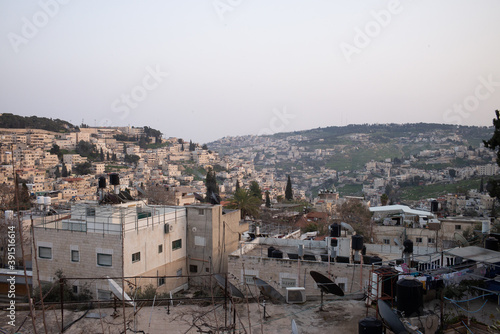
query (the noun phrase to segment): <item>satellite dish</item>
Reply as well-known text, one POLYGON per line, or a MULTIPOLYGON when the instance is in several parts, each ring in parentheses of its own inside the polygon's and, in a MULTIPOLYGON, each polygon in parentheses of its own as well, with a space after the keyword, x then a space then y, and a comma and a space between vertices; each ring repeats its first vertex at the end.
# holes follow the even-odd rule
POLYGON ((135 305, 134 301, 130 298, 126 292, 112 279, 107 276, 109 287, 114 296, 120 300, 122 300, 122 296, 124 298, 126 302, 133 306, 135 305))
POLYGON ((343 228, 351 232, 351 233, 355 231, 354 230, 352 226, 344 222, 341 222, 340 224, 342 228, 343 228))
POLYGON ((315 281, 318 286, 324 293, 328 293, 333 294, 339 296, 344 296, 344 293, 342 289, 330 279, 322 274, 318 272, 314 271, 311 271, 310 274, 315 281))
POLYGON ((403 324, 400 320, 398 316, 394 313, 388 304, 384 301, 379 299, 377 302, 378 307, 378 311, 385 324, 396 334, 408 334, 408 332, 403 324))
POLYGON ((299 334, 298 328, 294 319, 292 319, 291 326, 292 330, 292 334, 299 334))
POLYGON ((327 277, 318 272, 314 271, 311 271, 310 274, 317 284, 321 291, 321 298, 320 311, 323 311, 323 295, 324 293, 328 293, 340 296, 344 296, 344 293, 340 287, 327 277))
POLYGON ((255 277, 253 277, 254 282, 255 284, 259 289, 262 295, 266 296, 267 297, 274 302, 279 303, 284 303, 285 299, 279 292, 266 282, 259 278, 255 277))
POLYGON ((401 243, 398 238, 394 238, 393 240, 394 242, 397 246, 401 246, 401 243))
MULTIPOLYGON (((227 282, 227 286, 230 296, 238 298, 244 298, 244 296, 241 291, 228 281, 227 282)), ((224 290, 226 289, 226 279, 219 274, 215 274, 214 276, 219 286, 224 290)))
POLYGON ((469 243, 465 237, 461 234, 457 232, 454 232, 454 240, 458 242, 461 247, 465 247, 469 246, 469 243))

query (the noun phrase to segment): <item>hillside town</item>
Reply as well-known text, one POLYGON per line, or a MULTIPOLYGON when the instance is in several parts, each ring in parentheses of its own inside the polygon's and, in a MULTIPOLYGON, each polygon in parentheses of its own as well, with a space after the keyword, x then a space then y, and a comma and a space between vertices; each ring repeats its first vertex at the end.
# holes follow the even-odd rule
MULTIPOLYGON (((440 133, 398 138, 398 145, 421 144, 423 149, 410 154, 352 164, 350 169, 335 168, 329 161, 345 158, 358 149, 376 150, 377 145, 369 133, 348 134, 349 144, 325 144, 322 138, 312 138, 302 135, 225 137, 215 142, 201 145, 181 138, 164 138, 162 133, 149 127, 91 127, 83 125, 65 132, 10 128, 0 129, 0 185, 2 189, 2 227, 9 230, 17 226, 15 252, 10 252, 11 239, 1 240, 0 292, 7 294, 14 285, 18 305, 29 305, 32 331, 41 330, 47 306, 88 301, 104 302, 103 307, 114 308, 113 316, 123 318, 124 326, 109 327, 109 332, 134 332, 146 324, 125 308, 159 304, 174 306, 176 301, 217 303, 214 298, 230 298, 233 315, 246 312, 242 304, 233 304, 234 298, 256 302, 266 300, 296 308, 307 301, 322 309, 350 301, 359 311, 354 324, 339 324, 338 319, 331 322, 351 333, 364 316, 371 315, 375 326, 383 325, 396 334, 400 320, 389 321, 381 310, 395 304, 402 313, 401 324, 410 333, 434 333, 445 328, 445 316, 464 316, 449 301, 446 307, 440 294, 453 301, 470 297, 470 291, 454 296, 450 291, 459 287, 463 280, 475 286, 475 295, 489 296, 488 306, 481 314, 479 330, 493 326, 498 319, 489 316, 499 296, 500 255, 498 251, 499 221, 494 217, 496 201, 486 189, 489 178, 499 173, 495 152, 481 143, 474 147, 458 134, 444 136, 440 133), (403 185, 424 186, 459 183, 473 178, 481 182, 479 187, 405 201, 394 195, 403 185), (396 293, 395 284, 410 284, 409 293, 418 295, 414 304, 396 293), (50 290, 67 291, 67 297, 50 300, 50 290), (439 302, 442 308, 440 314, 424 311, 439 302), (356 191, 342 194, 340 190, 350 187, 356 191), (15 284, 10 283, 9 277, 15 277, 15 284)), ((83 319, 76 310, 69 321, 62 316, 51 320, 55 325, 100 331, 98 319, 83 319)), ((201 332, 212 333, 209 323, 228 316, 219 309, 199 323, 190 323, 201 332)), ((212 332, 245 332, 245 319, 227 321, 212 332)), ((265 307, 263 312, 256 310, 257 318, 266 317, 265 307)), ((2 331, 8 322, 0 322, 2 331)))

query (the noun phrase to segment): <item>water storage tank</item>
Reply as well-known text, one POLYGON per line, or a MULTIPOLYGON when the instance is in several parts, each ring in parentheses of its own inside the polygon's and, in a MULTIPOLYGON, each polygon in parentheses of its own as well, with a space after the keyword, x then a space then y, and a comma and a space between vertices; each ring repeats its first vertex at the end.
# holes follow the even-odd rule
POLYGON ((331 225, 330 226, 330 237, 334 238, 339 237, 340 237, 341 231, 341 226, 339 224, 335 223, 331 225))
POLYGON ((275 249, 273 246, 269 246, 271 247, 268 247, 268 257, 273 257, 273 256, 272 254, 275 249))
POLYGON ((110 176, 110 184, 113 185, 118 185, 120 184, 119 179, 119 175, 116 173, 111 173, 110 176))
POLYGON ((372 256, 370 260, 369 264, 377 264, 382 265, 382 260, 383 262, 382 258, 381 258, 377 256, 372 256))
POLYGON ((353 235, 352 238, 352 249, 355 250, 362 250, 363 246, 363 236, 359 235, 353 235))
POLYGON ((104 189, 105 187, 106 189, 106 178, 102 176, 100 178, 99 176, 98 183, 98 188, 104 189))
POLYGON ((6 220, 10 220, 13 219, 13 210, 6 210, 5 213, 5 218, 6 220))
POLYGON ((338 243, 338 240, 335 238, 333 236, 330 240, 330 246, 333 247, 337 247, 338 243))
POLYGON ((433 200, 432 202, 431 200, 431 212, 437 212, 438 210, 438 202, 437 200, 433 200))
POLYGON ((408 239, 403 242, 404 249, 403 252, 404 253, 410 254, 413 253, 413 242, 410 240, 408 239))
POLYGON ((39 205, 43 205, 44 203, 44 197, 42 196, 37 196, 36 201, 37 199, 37 204, 39 205))
POLYGON ((483 221, 482 224, 482 233, 484 234, 488 234, 490 231, 490 221, 483 221))
POLYGON ((359 321, 358 326, 358 333, 361 334, 382 334, 383 332, 383 325, 382 321, 373 317, 367 317, 359 321))
POLYGON ((490 250, 497 251, 499 250, 499 243, 497 239, 493 237, 490 237, 485 240, 485 248, 490 250))
POLYGON ((278 258, 282 259, 283 257, 283 252, 277 249, 275 249, 272 253, 272 257, 274 258, 278 258))
POLYGON ((410 317, 414 315, 420 315, 423 307, 423 291, 422 284, 420 281, 412 279, 402 279, 397 282, 397 307, 398 311, 403 312, 405 317, 410 317))
POLYGON ((46 206, 50 206, 51 204, 51 197, 47 197, 49 196, 45 197, 44 198, 44 203, 46 206))

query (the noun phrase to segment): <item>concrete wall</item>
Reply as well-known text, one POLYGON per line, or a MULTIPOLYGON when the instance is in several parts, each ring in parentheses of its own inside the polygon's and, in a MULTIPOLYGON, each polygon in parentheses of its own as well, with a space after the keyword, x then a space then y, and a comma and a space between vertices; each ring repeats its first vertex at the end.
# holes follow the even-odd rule
MULTIPOLYGON (((286 291, 286 285, 290 285, 295 279, 295 286, 305 287, 306 296, 319 296, 320 292, 310 274, 310 271, 317 271, 327 276, 329 267, 327 262, 311 261, 302 261, 294 260, 247 256, 239 256, 233 253, 229 258, 228 276, 231 282, 243 292, 248 295, 259 296, 258 290, 252 283, 251 276, 255 276, 264 280, 276 289, 285 297, 286 291)), ((331 278, 338 284, 342 285, 345 293, 357 292, 364 288, 368 283, 371 266, 365 265, 362 269, 362 278, 360 275, 360 265, 356 265, 340 263, 330 264, 331 278)))
POLYGON ((227 259, 228 255, 237 249, 241 233, 249 228, 247 223, 240 224, 240 210, 223 213, 223 208, 219 205, 194 205, 187 207, 188 225, 187 235, 188 257, 188 264, 189 274, 191 275, 190 284, 195 285, 202 285, 206 283, 206 277, 195 278, 196 275, 205 275, 211 273, 223 273, 227 272, 227 259))
MULTIPOLYGON (((122 276, 121 237, 116 235, 88 234, 81 232, 75 232, 51 229, 35 228, 35 237, 37 248, 38 264, 40 279, 42 282, 51 282, 57 270, 62 269, 64 275, 69 278, 74 277, 105 277, 103 276, 117 277, 122 276), (112 267, 105 267, 97 265, 97 253, 101 253, 112 254, 112 267), (39 258, 38 247, 52 247, 52 259, 45 259, 39 258), (71 262, 71 250, 78 250, 80 262, 71 262)), ((96 296, 97 289, 109 290, 107 280, 101 280, 89 281, 85 280, 72 280, 67 283, 71 286, 75 285, 80 287, 87 283, 91 284, 90 289, 96 296)), ((36 264, 33 259, 33 285, 37 287, 36 274, 36 264)), ((120 286, 121 282, 117 281, 120 286)))

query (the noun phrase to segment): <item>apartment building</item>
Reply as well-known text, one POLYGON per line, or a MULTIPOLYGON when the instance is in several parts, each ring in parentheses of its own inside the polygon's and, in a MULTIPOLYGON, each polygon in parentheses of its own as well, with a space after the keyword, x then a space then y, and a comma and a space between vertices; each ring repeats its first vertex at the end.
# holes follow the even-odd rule
MULTIPOLYGON (((37 220, 34 231, 39 275, 42 282, 52 282, 56 270, 61 269, 66 277, 73 278, 91 277, 95 279, 73 279, 69 282, 76 293, 84 286, 90 289, 94 296, 103 299, 111 299, 111 293, 108 281, 98 278, 111 277, 137 277, 133 284, 143 287, 151 284, 161 292, 174 292, 187 287, 186 266, 186 209, 163 206, 147 206, 141 201, 123 201, 117 204, 99 204, 95 202, 86 202, 74 204, 69 212, 54 216, 47 216, 37 220)), ((121 280, 116 280, 117 284, 122 285, 121 280)), ((37 264, 33 261, 35 271, 37 264)))

